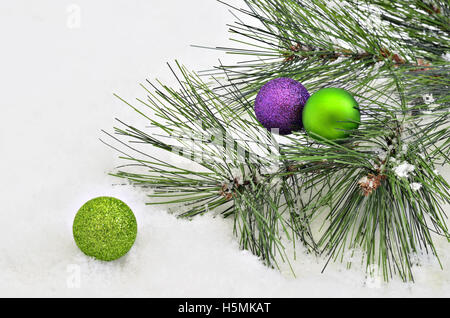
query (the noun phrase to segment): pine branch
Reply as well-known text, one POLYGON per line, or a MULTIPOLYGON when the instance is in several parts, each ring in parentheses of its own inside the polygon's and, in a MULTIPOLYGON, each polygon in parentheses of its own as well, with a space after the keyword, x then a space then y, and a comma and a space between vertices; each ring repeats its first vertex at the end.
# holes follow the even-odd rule
MULTIPOLYGON (((136 99, 142 107, 133 106, 125 102, 162 134, 147 132, 118 120, 123 128, 115 128, 116 136, 107 133, 112 147, 123 154, 121 158, 129 163, 122 166, 114 176, 127 179, 134 185, 152 189, 153 193, 148 196, 153 200, 148 204, 172 204, 178 216, 190 218, 202 214, 215 212, 234 219, 234 230, 243 249, 248 249, 271 266, 277 266, 280 260, 290 262, 285 252, 285 241, 301 241, 313 252, 315 247, 310 235, 310 229, 298 205, 296 191, 290 191, 294 181, 290 177, 278 178, 278 169, 285 170, 278 157, 278 145, 273 136, 255 124, 254 116, 250 111, 246 118, 235 113, 228 105, 194 74, 177 64, 179 72, 172 71, 180 85, 180 90, 175 90, 160 83, 159 87, 149 82, 151 90, 142 84, 148 94, 147 100, 136 99), (175 164, 169 163, 167 154, 149 155, 148 145, 161 149, 170 155, 182 158, 175 164), (186 165, 195 165, 192 169, 182 168, 186 165)), ((239 91, 232 87, 228 87, 229 93, 239 95, 239 91)), ((238 96, 243 103, 247 103, 244 97, 238 96)))
POLYGON ((280 260, 289 262, 284 243, 301 241, 310 251, 327 255, 329 261, 349 261, 344 256, 358 249, 363 251, 367 269, 376 263, 386 280, 398 274, 404 281, 414 280, 412 268, 414 253, 438 255, 432 239, 436 234, 450 239, 442 206, 450 201, 450 184, 436 171, 436 166, 450 163, 449 87, 448 28, 449 9, 447 1, 404 0, 393 2, 380 1, 268 0, 243 0, 247 8, 230 7, 238 21, 230 29, 236 43, 247 48, 218 48, 252 58, 237 65, 221 65, 214 71, 204 73, 212 79, 207 83, 177 63, 177 71, 171 69, 180 86, 175 90, 161 83, 141 85, 149 95, 146 100, 138 99, 139 107, 125 102, 152 126, 145 130, 119 121, 121 128, 115 128, 116 136, 108 134, 125 163, 115 175, 141 187, 152 189, 151 204, 172 204, 179 216, 190 218, 203 213, 219 213, 234 220, 234 230, 242 247, 261 257, 267 265, 277 267, 280 260), (312 92, 323 87, 339 87, 347 89, 358 101, 361 114, 361 125, 345 139, 319 143, 303 132, 297 132, 283 139, 276 138, 259 124, 254 115, 252 98, 265 82, 281 75, 301 81, 312 92), (175 164, 168 160, 168 156, 149 152, 148 145, 180 158, 175 164), (313 229, 323 213, 326 217, 318 234, 313 229), (254 24, 242 21, 238 15, 253 19, 254 24), (380 17, 375 27, 368 22, 375 17, 380 17))
MULTIPOLYGON (((355 91, 381 80, 392 80, 394 71, 399 76, 406 72, 426 70, 431 64, 442 62, 442 54, 448 52, 449 34, 445 29, 438 34, 432 32, 437 26, 448 27, 448 15, 434 14, 430 19, 430 14, 411 5, 422 1, 403 1, 395 2, 373 1, 327 1, 321 0, 303 1, 293 0, 281 1, 265 0, 261 1, 245 0, 247 9, 237 8, 225 3, 235 14, 237 22, 230 27, 230 33, 235 36, 232 40, 245 48, 217 47, 217 49, 251 58, 236 65, 219 65, 216 71, 206 71, 204 75, 216 75, 226 72, 228 78, 249 98, 255 95, 263 84, 272 78, 281 77, 289 77, 300 81, 311 91, 326 87, 340 87, 355 91), (385 18, 391 13, 400 20, 408 22, 407 26, 400 26, 385 18), (440 48, 428 55, 426 47, 431 45, 440 48), (397 12, 399 7, 409 9, 397 12), (420 25, 421 21, 426 21, 425 27, 420 25), (426 33, 430 36, 422 37, 420 33, 426 33), (244 16, 245 23, 238 15, 244 16), (416 12, 423 13, 424 17, 416 12)), ((438 5, 444 13, 448 11, 448 5, 438 5)), ((243 110, 241 104, 235 104, 236 111, 243 110)))
MULTIPOLYGON (((378 265, 387 281, 396 273, 404 280, 414 280, 411 266, 413 254, 422 251, 436 255, 432 232, 449 238, 441 205, 450 201, 448 182, 436 173, 435 165, 449 163, 449 97, 448 58, 444 54, 448 52, 448 2, 403 1, 392 2, 378 1, 253 1, 244 1, 249 9, 231 9, 257 22, 253 24, 238 19, 229 32, 246 40, 234 40, 249 49, 217 48, 232 54, 255 57, 236 66, 220 65, 218 73, 222 72, 250 99, 265 82, 275 77, 286 76, 300 81, 311 91, 324 87, 341 87, 350 91, 358 99, 363 117, 361 126, 348 139, 322 146, 302 133, 293 135, 289 144, 282 145, 282 160, 287 162, 289 169, 282 174, 299 179, 300 191, 310 199, 303 205, 310 221, 327 212, 328 225, 318 242, 318 247, 332 260, 343 260, 346 251, 358 248, 363 249, 368 269, 373 263, 378 265), (415 170, 405 177, 399 176, 398 172, 402 164, 415 170), (379 17, 375 27, 367 22, 379 17)), ((237 113, 246 109, 238 103, 233 107, 237 113)))
POLYGON ((450 202, 449 184, 436 172, 435 165, 439 158, 448 163, 448 146, 450 139, 450 130, 448 126, 448 111, 443 111, 424 126, 418 121, 416 116, 405 114, 400 104, 387 106, 382 102, 358 96, 363 114, 361 125, 348 139, 321 145, 303 134, 292 136, 289 144, 281 147, 282 159, 292 163, 294 175, 303 178, 302 191, 304 195, 313 198, 303 207, 312 221, 325 212, 327 224, 317 245, 330 260, 343 259, 348 250, 362 249, 366 258, 367 269, 376 264, 380 268, 386 281, 396 273, 404 280, 413 280, 412 266, 414 254, 421 252, 437 254, 432 238, 432 234, 438 234, 450 239, 450 235, 445 223, 446 217, 441 205, 450 202), (413 169, 407 173, 402 171, 402 167, 413 169))

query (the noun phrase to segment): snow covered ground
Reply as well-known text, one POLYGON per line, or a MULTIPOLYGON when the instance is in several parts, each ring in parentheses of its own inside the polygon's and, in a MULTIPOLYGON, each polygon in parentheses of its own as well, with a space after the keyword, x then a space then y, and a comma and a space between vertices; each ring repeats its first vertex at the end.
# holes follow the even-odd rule
MULTIPOLYGON (((156 77, 170 84, 174 82, 164 63, 178 59, 192 69, 201 70, 217 64, 217 57, 225 58, 217 52, 190 48, 190 44, 225 45, 228 37, 226 24, 233 20, 225 7, 212 0, 127 0, 107 1, 16 0, 0 2, 0 71, 1 102, 0 113, 1 178, 0 183, 0 297, 19 296, 69 297, 80 296, 209 297, 390 296, 450 296, 450 246, 444 239, 436 239, 444 271, 434 261, 423 258, 415 270, 416 285, 393 281, 388 285, 367 279, 359 267, 347 271, 344 265, 334 263, 321 275, 324 260, 305 254, 300 247, 294 265, 297 277, 264 267, 254 256, 238 248, 230 221, 205 215, 192 221, 179 220, 162 209, 145 206, 146 194, 127 186, 115 186, 116 180, 106 175, 119 163, 116 153, 99 142, 100 129, 112 130, 115 116, 133 123, 137 116, 111 95, 115 92, 129 100, 144 94, 137 83, 156 77), (73 241, 71 228, 74 215, 82 204, 91 198, 103 195, 115 196, 126 202, 134 211, 138 220, 138 239, 129 254, 117 262, 105 263, 89 259, 80 252, 73 241)), ((450 170, 440 171, 450 180, 450 170)))

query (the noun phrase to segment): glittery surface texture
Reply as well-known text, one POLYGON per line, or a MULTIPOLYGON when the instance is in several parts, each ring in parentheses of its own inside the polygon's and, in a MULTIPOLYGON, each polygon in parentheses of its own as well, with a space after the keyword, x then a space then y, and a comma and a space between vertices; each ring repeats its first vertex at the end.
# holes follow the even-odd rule
POLYGON ((136 219, 132 211, 125 203, 118 199, 110 197, 101 197, 90 200, 80 208, 75 217, 73 225, 73 233, 74 239, 77 245, 86 255, 91 256, 104 261, 111 261, 119 258, 126 254, 133 245, 137 234, 137 224, 136 219))
POLYGON ((266 129, 270 130, 278 127, 280 135, 287 135, 294 131, 299 131, 302 127, 302 111, 305 104, 310 96, 306 88, 299 82, 289 78, 281 78, 274 79, 265 84, 260 90, 255 101, 255 114, 258 120, 266 129))

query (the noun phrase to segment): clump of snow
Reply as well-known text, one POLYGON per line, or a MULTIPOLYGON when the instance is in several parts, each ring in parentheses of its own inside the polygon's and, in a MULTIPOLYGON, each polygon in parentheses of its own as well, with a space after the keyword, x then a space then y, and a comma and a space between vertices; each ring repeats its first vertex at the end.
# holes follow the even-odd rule
POLYGON ((401 155, 406 155, 406 154, 408 150, 408 146, 407 144, 403 144, 400 152, 401 155))
POLYGON ((410 185, 412 190, 414 191, 418 191, 419 190, 422 188, 422 184, 415 182, 414 183, 410 183, 412 184, 410 185))
POLYGON ((404 162, 397 166, 393 168, 393 170, 398 177, 403 178, 407 178, 411 172, 412 173, 415 169, 415 167, 407 162, 405 160, 404 162))
POLYGON ((365 176, 361 178, 358 183, 361 183, 359 184, 364 183, 368 183, 369 181, 368 177, 366 176, 365 176))
POLYGON ((376 148, 378 149, 375 149, 375 153, 377 154, 379 159, 381 160, 379 161, 385 161, 388 155, 388 152, 380 148, 376 148))
POLYGON ((442 57, 444 57, 442 58, 448 62, 450 62, 450 52, 446 52, 442 57))
POLYGON ((435 100, 432 94, 424 94, 423 97, 424 102, 428 105, 432 104, 436 101, 435 100))

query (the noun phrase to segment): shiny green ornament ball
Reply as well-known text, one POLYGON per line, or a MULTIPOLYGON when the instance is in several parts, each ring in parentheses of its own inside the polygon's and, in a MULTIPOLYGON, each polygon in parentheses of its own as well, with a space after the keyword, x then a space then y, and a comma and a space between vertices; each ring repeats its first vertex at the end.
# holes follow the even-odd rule
POLYGON ((80 208, 75 217, 73 225, 73 233, 74 239, 78 247, 87 255, 103 261, 110 261, 118 259, 127 253, 131 248, 135 241, 137 233, 137 224, 136 219, 132 211, 125 203, 118 199, 110 197, 98 197, 87 202, 80 208))
POLYGON ((327 140, 335 140, 347 138, 352 130, 359 128, 360 114, 358 104, 352 95, 344 89, 336 88, 325 88, 318 91, 311 96, 306 103, 302 115, 302 119, 304 128, 308 134, 313 138, 320 141, 327 140))

